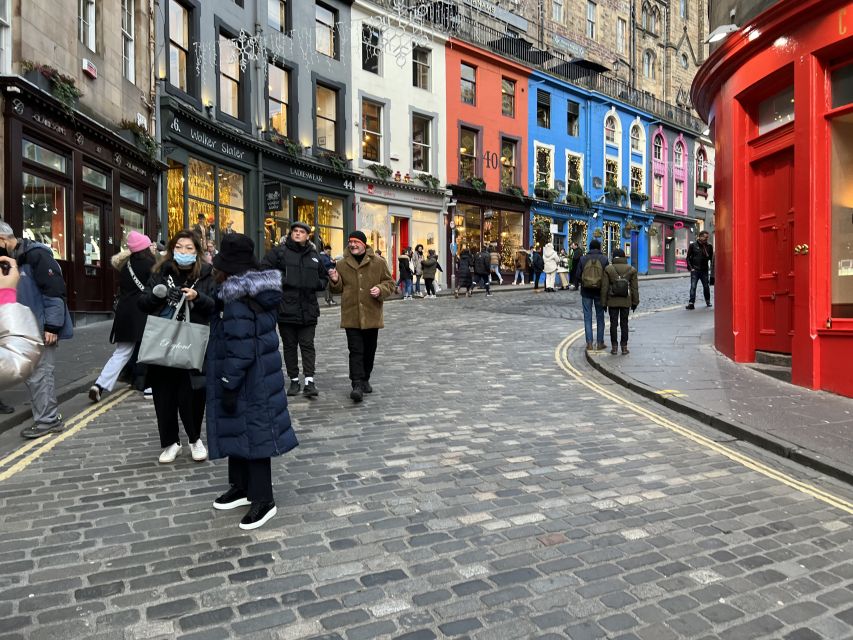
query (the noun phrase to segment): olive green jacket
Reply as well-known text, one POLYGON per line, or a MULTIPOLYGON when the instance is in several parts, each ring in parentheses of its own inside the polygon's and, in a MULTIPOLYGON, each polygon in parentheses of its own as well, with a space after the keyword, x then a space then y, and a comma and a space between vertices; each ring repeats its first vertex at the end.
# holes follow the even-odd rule
POLYGON ((627 258, 615 257, 613 260, 604 270, 600 292, 600 298, 602 306, 607 307, 628 307, 637 306, 639 302, 638 274, 635 268, 627 263, 627 258), (621 276, 629 281, 629 296, 625 297, 609 297, 611 280, 615 280, 617 276, 621 276))
POLYGON ((341 295, 341 328, 371 329, 384 327, 383 301, 396 292, 396 285, 385 260, 376 256, 372 248, 368 246, 364 257, 360 263, 351 255, 347 247, 344 251, 344 258, 337 261, 336 267, 339 277, 337 282, 330 282, 330 292, 341 295), (381 293, 377 299, 368 293, 373 286, 379 286, 381 293))

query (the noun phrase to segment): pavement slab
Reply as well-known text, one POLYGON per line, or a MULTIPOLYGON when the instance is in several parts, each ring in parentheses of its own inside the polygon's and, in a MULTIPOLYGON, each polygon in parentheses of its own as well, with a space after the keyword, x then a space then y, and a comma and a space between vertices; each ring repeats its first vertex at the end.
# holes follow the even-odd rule
MULTIPOLYGON (((519 294, 387 304, 372 394, 357 406, 348 399, 346 342, 335 311, 323 312, 317 334, 319 398, 293 398, 290 407, 301 446, 272 464, 279 515, 258 531, 244 532, 236 527, 243 510, 219 512, 210 503, 227 486, 225 461, 194 463, 188 456, 160 466, 152 403, 133 393, 0 483, 0 638, 340 638, 478 638, 841 638, 853 636, 853 515, 665 429, 580 385, 554 362, 556 344, 581 325, 564 317, 580 306, 576 292, 548 293, 549 303, 529 306, 546 294, 519 294)), ((570 353, 573 364, 611 391, 619 387, 585 365, 581 347, 570 353)), ((650 297, 665 302, 684 295, 667 283, 648 286, 650 297)), ((685 417, 637 396, 636 402, 684 424, 685 417)), ((836 493, 846 490, 812 474, 796 476, 836 493)))

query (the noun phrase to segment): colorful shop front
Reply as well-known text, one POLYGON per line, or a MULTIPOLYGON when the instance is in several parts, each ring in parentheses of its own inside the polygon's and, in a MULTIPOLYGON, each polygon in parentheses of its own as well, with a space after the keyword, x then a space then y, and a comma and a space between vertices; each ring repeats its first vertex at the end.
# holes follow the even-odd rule
POLYGON ((686 259, 687 249, 703 226, 703 220, 695 217, 662 212, 657 211, 652 222, 648 226, 649 248, 649 272, 662 273, 672 273, 687 270, 686 259))
POLYGON ((443 189, 428 189, 412 182, 377 180, 361 175, 355 182, 356 204, 356 227, 366 233, 369 245, 386 257, 393 274, 397 278, 397 258, 403 249, 423 244, 425 256, 430 249, 434 250, 443 265, 447 256, 445 247, 446 209, 446 200, 443 189))
POLYGON ((125 245, 128 232, 135 230, 157 237, 156 194, 160 164, 141 152, 136 146, 86 115, 62 104, 51 95, 19 76, 2 76, 0 86, 4 96, 4 164, 3 217, 20 236, 43 243, 51 248, 66 281, 69 307, 77 324, 110 311, 118 279, 108 260, 125 245))
POLYGON ((312 238, 318 245, 331 244, 335 253, 342 252, 346 232, 352 228, 354 174, 310 157, 288 153, 280 146, 271 142, 248 138, 243 134, 204 118, 170 98, 164 98, 161 107, 163 127, 163 150, 168 166, 164 198, 165 223, 168 237, 185 228, 203 229, 208 243, 218 248, 223 235, 234 232, 247 234, 255 240, 257 254, 262 255, 287 235, 291 221, 299 220, 312 226, 312 238))

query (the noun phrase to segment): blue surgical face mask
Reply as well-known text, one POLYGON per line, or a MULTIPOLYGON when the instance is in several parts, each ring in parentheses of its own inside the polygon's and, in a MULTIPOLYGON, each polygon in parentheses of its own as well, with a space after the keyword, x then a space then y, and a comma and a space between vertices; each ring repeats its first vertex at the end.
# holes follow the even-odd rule
POLYGON ((196 255, 192 254, 174 253, 173 258, 179 267, 180 266, 185 267, 193 265, 196 261, 196 255))

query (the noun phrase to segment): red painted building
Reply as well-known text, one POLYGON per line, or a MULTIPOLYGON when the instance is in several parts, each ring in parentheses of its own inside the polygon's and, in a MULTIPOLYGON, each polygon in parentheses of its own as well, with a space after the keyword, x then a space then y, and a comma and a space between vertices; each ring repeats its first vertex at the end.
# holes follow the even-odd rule
POLYGON ((758 350, 791 355, 792 382, 853 397, 853 378, 848 369, 853 353, 853 3, 849 0, 781 0, 744 23, 715 50, 697 74, 692 89, 693 102, 710 127, 716 148, 716 205, 715 222, 716 280, 715 343, 719 350, 740 363, 754 361, 758 350))
POLYGON ((476 251, 482 244, 497 243, 503 272, 512 272, 515 252, 528 244, 528 208, 523 194, 527 183, 528 69, 522 66, 456 39, 450 39, 446 46, 447 152, 447 175, 456 205, 450 220, 453 226, 448 233, 449 255, 459 252, 465 245, 476 251))

